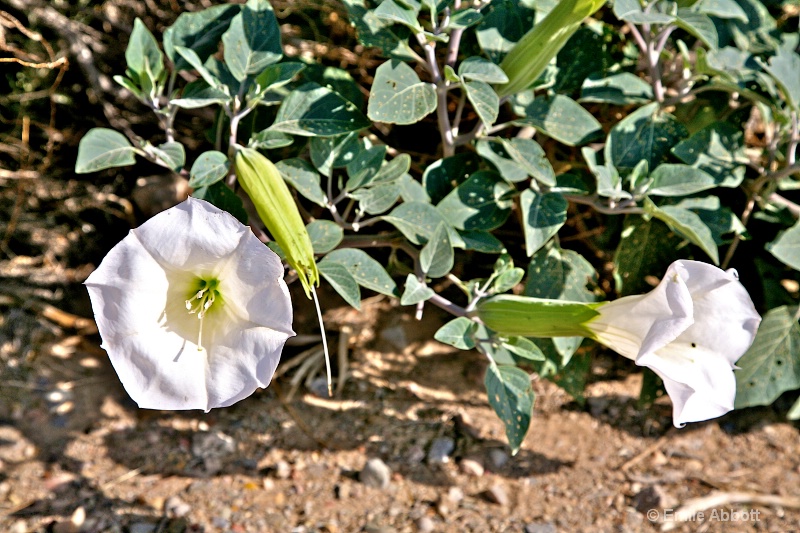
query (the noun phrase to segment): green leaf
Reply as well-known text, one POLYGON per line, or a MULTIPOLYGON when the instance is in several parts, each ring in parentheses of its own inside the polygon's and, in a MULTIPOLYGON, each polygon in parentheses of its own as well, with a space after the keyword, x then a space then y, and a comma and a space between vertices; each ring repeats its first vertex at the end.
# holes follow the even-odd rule
POLYGON ((618 19, 637 24, 668 24, 674 21, 674 16, 659 12, 655 10, 644 12, 641 5, 638 0, 615 0, 613 7, 613 11, 618 19))
POLYGON ((360 304, 361 296, 359 286, 355 279, 346 266, 339 263, 323 261, 317 264, 319 272, 345 301, 350 305, 356 309, 360 309, 360 304))
POLYGON ((382 216, 382 219, 396 227, 407 238, 414 244, 420 245, 428 241, 441 223, 446 221, 443 215, 434 207, 428 203, 416 202, 406 202, 399 205, 395 208, 387 215, 382 216))
POLYGON ((224 60, 231 73, 237 80, 242 81, 249 75, 259 74, 269 65, 278 62, 282 56, 282 52, 280 30, 272 8, 267 0, 249 0, 241 12, 233 18, 229 27, 222 37, 222 41, 224 45, 224 60))
POLYGON ((531 256, 556 234, 566 221, 568 202, 560 193, 549 193, 541 194, 527 188, 521 195, 521 205, 527 255, 531 256))
POLYGON ((312 137, 310 144, 310 152, 312 163, 324 176, 331 177, 333 169, 345 167, 352 162, 363 148, 363 144, 359 138, 358 132, 351 132, 343 135, 328 137, 312 137))
POLYGON ((391 60, 382 64, 377 68, 372 88, 369 97, 367 115, 372 121, 397 124, 411 124, 415 123, 435 110, 437 105, 436 91, 431 84, 422 82, 412 68, 406 63, 396 60, 391 60))
POLYGON ((344 0, 351 23, 355 26, 360 43, 367 47, 378 47, 385 56, 399 59, 414 60, 415 54, 407 43, 410 32, 406 27, 396 27, 393 22, 379 18, 375 13, 375 9, 367 9, 365 0, 344 0))
POLYGON ((589 142, 602 133, 601 125, 590 113, 579 104, 567 96, 561 95, 556 95, 551 98, 543 97, 534 99, 525 109, 525 117, 517 119, 513 123, 521 125, 533 126, 552 138, 570 146, 575 146, 589 142))
POLYGON ((783 48, 779 48, 777 55, 770 58, 768 66, 762 63, 763 68, 772 75, 780 88, 788 104, 796 111, 800 109, 800 55, 793 51, 783 48))
POLYGON ((699 12, 719 18, 726 19, 736 19, 746 23, 748 18, 744 10, 739 5, 735 0, 701 0, 694 5, 699 12))
POLYGON ((718 186, 725 187, 738 187, 744 179, 746 167, 749 161, 744 149, 743 130, 727 122, 714 122, 695 133, 672 148, 672 153, 684 162, 713 176, 718 186))
POLYGON ((455 12, 450 18, 448 28, 459 29, 465 29, 474 25, 481 21, 482 17, 479 11, 469 8, 455 12))
POLYGON ((553 186, 556 184, 555 173, 544 151, 538 143, 532 139, 518 138, 500 139, 506 151, 516 163, 520 165, 530 176, 542 183, 549 186, 553 186))
POLYGON ((437 203, 459 184, 465 180, 480 167, 481 158, 470 152, 466 152, 439 160, 429 165, 423 173, 422 183, 432 203, 437 203))
POLYGON ((418 202, 429 203, 430 199, 424 187, 409 174, 405 174, 399 181, 401 198, 402 198, 404 202, 418 202))
POLYGON ((476 29, 477 40, 481 48, 493 62, 498 63, 506 54, 534 24, 534 12, 522 3, 510 2, 492 2, 483 12, 483 19, 476 29))
POLYGON ((392 207, 397 201, 400 196, 401 191, 401 187, 399 183, 395 181, 388 183, 375 185, 368 188, 361 188, 349 194, 350 197, 359 201, 359 209, 369 214, 373 215, 383 213, 392 207))
POLYGON ((532 341, 524 337, 514 336, 501 343, 503 347, 515 355, 524 359, 532 361, 544 361, 545 357, 541 349, 532 341))
POLYGON ((281 63, 273 64, 266 67, 255 79, 255 87, 253 87, 253 92, 249 97, 262 97, 268 91, 277 89, 286 85, 291 82, 295 75, 307 68, 303 63, 297 62, 283 62, 281 63))
POLYGON ((674 21, 676 25, 697 38, 713 50, 717 49, 719 45, 719 37, 714 23, 712 19, 703 13, 698 13, 683 9, 679 9, 678 14, 674 21))
POLYGON ((489 232, 477 230, 472 231, 458 230, 457 232, 463 243, 463 248, 467 250, 472 250, 488 254, 498 254, 505 252, 505 247, 502 242, 489 232))
POLYGON ((292 158, 279 161, 276 166, 284 180, 288 182, 300 194, 304 197, 323 208, 327 208, 327 197, 320 186, 320 176, 312 166, 307 161, 296 158, 292 158))
POLYGON ((114 130, 103 128, 93 128, 80 140, 75 168, 75 172, 79 174, 93 172, 108 168, 127 166, 135 163, 134 154, 136 150, 124 135, 114 130))
POLYGON ((581 90, 580 102, 604 103, 616 105, 644 104, 652 101, 654 99, 651 85, 635 74, 627 72, 623 72, 602 78, 591 76, 584 80, 581 90))
POLYGON ((191 194, 195 198, 202 199, 229 213, 242 223, 247 224, 248 220, 248 216, 243 206, 242 199, 224 183, 220 181, 211 185, 198 188, 191 194))
POLYGON ((459 64, 458 71, 459 76, 467 80, 471 80, 482 81, 488 83, 504 83, 508 82, 508 78, 504 71, 499 66, 484 58, 475 56, 466 59, 459 64))
POLYGON ((193 12, 185 12, 179 15, 174 24, 165 30, 163 37, 164 47, 166 54, 175 65, 176 70, 187 70, 191 65, 176 52, 176 47, 180 46, 193 50, 198 57, 201 64, 217 51, 221 36, 228 28, 232 20, 241 10, 240 5, 219 5, 201 11, 193 12))
POLYGON ((315 254, 325 254, 336 248, 343 241, 343 230, 339 225, 331 221, 325 220, 314 220, 306 226, 312 245, 315 254))
POLYGON ((507 145, 502 138, 487 137, 477 141, 476 146, 477 153, 490 163, 505 180, 512 183, 524 181, 528 179, 528 169, 512 158, 508 151, 507 145))
POLYGON ((437 278, 445 276, 453 268, 454 262, 454 252, 449 237, 446 223, 440 223, 434 233, 426 244, 421 250, 419 258, 422 271, 432 278, 437 278))
POLYGON ((391 296, 395 296, 397 291, 396 284, 388 274, 382 265, 362 250, 351 248, 333 250, 319 263, 332 262, 344 265, 360 285, 368 289, 391 296))
POLYGON ((287 134, 280 132, 267 129, 256 133, 251 136, 248 146, 252 148, 268 150, 286 147, 292 145, 294 142, 294 138, 287 134))
POLYGON ((659 111, 659 103, 652 103, 637 110, 626 117, 612 128, 609 134, 605 148, 605 159, 606 165, 610 163, 620 171, 633 169, 642 160, 647 160, 649 168, 653 169, 666 160, 670 153, 670 149, 687 136, 687 130, 671 115, 659 111))
POLYGON ((157 80, 164 70, 164 63, 163 56, 153 35, 140 19, 137 17, 134 22, 134 27, 129 40, 125 53, 128 69, 136 74, 140 79, 146 76, 153 81, 157 80))
POLYGON ((797 307, 783 306, 770 310, 764 317, 753 343, 748 350, 736 363, 740 369, 735 373, 737 384, 735 407, 740 408, 758 405, 768 405, 775 401, 783 392, 800 388, 800 328, 797 318, 797 307))
POLYGON ((620 296, 645 293, 653 288, 646 281, 646 276, 665 271, 667 265, 676 259, 676 251, 681 243, 682 239, 670 231, 667 225, 636 215, 627 215, 624 222, 620 240, 614 255, 614 274, 616 289, 620 296))
POLYGON ((349 177, 345 185, 345 190, 351 191, 369 183, 379 171, 385 157, 387 149, 386 145, 378 145, 359 152, 353 160, 347 166, 347 173, 349 177))
POLYGON ((478 116, 487 129, 493 125, 496 120, 499 113, 499 98, 490 85, 482 81, 474 80, 476 81, 464 81, 461 86, 465 91, 469 100, 478 116))
POLYGON ((800 222, 787 230, 781 232, 774 241, 766 246, 766 249, 775 257, 783 263, 796 270, 800 270, 800 222))
POLYGON ((646 199, 644 207, 647 213, 664 222, 674 231, 678 233, 700 248, 718 265, 719 261, 718 249, 710 230, 697 214, 686 209, 675 206, 668 206, 658 207, 650 200, 646 199))
POLYGON ((190 83, 185 87, 181 97, 170 101, 171 104, 186 109, 192 109, 199 108, 214 104, 218 104, 222 105, 231 101, 231 97, 221 88, 217 88, 211 87, 205 80, 201 79, 190 83))
POLYGON ((593 266, 582 256, 575 251, 559 249, 555 244, 548 244, 534 254, 528 267, 528 279, 525 286, 524 295, 537 298, 573 301, 578 302, 592 302, 597 300, 595 293, 586 286, 597 284, 597 274, 593 266))
POLYGON ((511 197, 516 190, 493 171, 478 171, 471 175, 468 179, 453 190, 435 207, 453 228, 465 230, 492 230, 501 226, 507 219, 511 211, 512 204, 511 197))
POLYGON ((214 184, 227 176, 230 168, 230 161, 226 155, 218 151, 206 151, 197 158, 191 168, 190 175, 189 186, 194 189, 214 184))
POLYGON ((472 335, 476 329, 477 325, 474 321, 466 317, 459 317, 450 321, 437 330, 433 338, 438 341, 452 346, 459 349, 468 350, 475 347, 475 343, 472 335))
POLYGON ((222 84, 218 78, 208 70, 198 55, 191 49, 180 46, 176 46, 175 50, 185 61, 189 65, 195 69, 209 86, 226 95, 227 99, 229 98, 222 88, 222 84))
POLYGON ((307 83, 289 93, 279 109, 273 125, 268 128, 272 131, 279 131, 295 135, 308 136, 332 136, 360 130, 371 124, 354 105, 329 89, 313 83, 307 83))
POLYGON ((716 187, 716 182, 714 177, 697 168, 682 164, 670 164, 664 163, 655 168, 649 176, 653 180, 647 192, 651 196, 685 196, 716 187))
POLYGON ((404 291, 400 301, 401 305, 413 305, 427 300, 436 293, 426 285, 421 283, 414 274, 408 274, 407 277, 404 291))
POLYGON ((185 151, 183 145, 177 142, 167 142, 155 147, 150 147, 149 151, 153 153, 173 171, 178 172, 182 169, 185 163, 185 151))
POLYGON ((525 274, 525 270, 521 268, 513 268, 502 273, 498 276, 493 284, 492 288, 495 293, 502 293, 512 289, 521 282, 525 274))
POLYGON ((416 33, 424 31, 417 19, 419 11, 419 5, 414 9, 406 6, 410 5, 406 3, 402 5, 392 0, 384 0, 374 11, 375 16, 380 19, 394 23, 399 23, 406 26, 416 33))
POLYGON ((499 418, 504 424, 507 438, 513 456, 518 452, 528 431, 530 424, 535 395, 531 387, 530 377, 527 372, 514 366, 492 364, 486 369, 485 382, 489 402, 499 418))

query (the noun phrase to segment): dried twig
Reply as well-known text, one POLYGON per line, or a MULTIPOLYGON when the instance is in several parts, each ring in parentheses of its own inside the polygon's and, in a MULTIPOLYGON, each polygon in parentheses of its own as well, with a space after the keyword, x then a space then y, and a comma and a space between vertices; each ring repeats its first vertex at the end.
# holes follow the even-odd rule
POLYGON ((739 504, 750 504, 785 507, 800 509, 800 497, 782 496, 778 495, 747 492, 715 492, 706 496, 687 500, 672 516, 670 521, 663 524, 660 530, 667 531, 680 527, 681 523, 695 518, 699 513, 712 508, 722 508, 739 504))

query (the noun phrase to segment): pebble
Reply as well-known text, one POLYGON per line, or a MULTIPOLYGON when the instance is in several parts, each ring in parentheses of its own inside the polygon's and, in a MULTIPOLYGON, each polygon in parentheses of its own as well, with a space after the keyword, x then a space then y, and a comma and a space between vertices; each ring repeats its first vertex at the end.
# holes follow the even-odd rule
POLYGON ((129 533, 153 533, 156 529, 156 525, 154 524, 143 522, 138 522, 130 525, 128 529, 129 533))
POLYGON ((484 473, 484 468, 482 464, 478 461, 473 459, 465 458, 459 464, 460 470, 465 474, 476 477, 481 477, 484 473))
POLYGON ((176 496, 171 496, 164 502, 164 511, 167 516, 176 518, 185 517, 191 510, 191 506, 176 496))
POLYGON ((291 475, 291 467, 288 462, 281 460, 275 464, 275 476, 279 479, 288 479, 291 475))
POLYGON ((236 444, 233 438, 219 431, 213 432, 205 432, 197 433, 193 436, 191 449, 193 454, 197 457, 202 459, 207 470, 212 471, 218 471, 221 467, 221 458, 231 454, 236 450, 236 444))
POLYGON ((359 480, 365 485, 371 487, 384 489, 389 486, 392 473, 391 469, 381 460, 377 458, 373 458, 368 460, 359 475, 359 480))
POLYGON ((454 486, 450 487, 447 493, 447 499, 451 502, 457 505, 464 499, 464 492, 460 487, 454 486))
POLYGON ((433 440, 427 455, 427 460, 428 464, 444 464, 449 462, 449 455, 455 450, 455 443, 453 439, 448 437, 441 437, 433 440))
POLYGON ((426 516, 423 516, 416 521, 416 525, 418 533, 431 533, 434 531, 435 527, 434 521, 430 518, 426 516))
POLYGON ((327 377, 319 377, 314 379, 308 384, 308 388, 312 394, 318 397, 323 398, 329 398, 327 381, 327 377))
POLYGON ((509 503, 509 498, 506 491, 502 486, 498 485, 494 485, 483 493, 484 496, 487 501, 503 506, 507 506, 509 503))
POLYGON ((490 463, 493 467, 498 469, 502 468, 508 463, 509 457, 507 453, 501 449, 497 448, 492 448, 488 453, 490 463))
POLYGON ((671 507, 671 499, 660 485, 653 485, 643 489, 633 496, 631 504, 634 508, 641 513, 646 513, 650 510, 671 507))
POLYGON ((556 533, 557 529, 554 523, 550 522, 544 523, 530 523, 524 526, 524 533, 556 533))

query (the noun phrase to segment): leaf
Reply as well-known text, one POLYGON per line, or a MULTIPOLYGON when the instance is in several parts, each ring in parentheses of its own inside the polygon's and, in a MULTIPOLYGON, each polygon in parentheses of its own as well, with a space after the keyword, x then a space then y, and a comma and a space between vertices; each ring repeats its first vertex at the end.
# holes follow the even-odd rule
POLYGON ((736 19, 747 23, 747 15, 735 0, 701 0, 694 6, 702 13, 724 19, 736 19))
POLYGON ((162 54, 153 35, 138 16, 134 22, 134 27, 129 40, 125 53, 128 69, 137 75, 140 79, 146 76, 153 81, 157 80, 164 70, 164 63, 162 54))
POLYGON ((527 188, 521 195, 521 205, 527 255, 531 256, 556 234, 566 221, 568 202, 560 193, 549 193, 541 194, 527 188))
POLYGON ((80 174, 98 171, 103 169, 130 165, 135 163, 134 154, 136 150, 124 135, 114 130, 103 128, 93 128, 80 140, 75 168, 75 172, 80 174))
POLYGON ((250 75, 259 74, 269 65, 278 62, 283 54, 281 44, 280 30, 272 8, 266 0, 249 0, 240 13, 233 18, 229 27, 222 36, 222 41, 224 45, 224 60, 232 75, 241 82, 250 75))
POLYGON ((527 169, 511 157, 507 149, 506 143, 501 139, 493 137, 487 137, 477 141, 476 146, 477 153, 490 163, 505 180, 512 183, 524 181, 528 179, 528 174, 527 169))
POLYGON ((713 50, 717 49, 719 45, 719 37, 714 23, 712 19, 703 13, 699 13, 684 9, 679 9, 674 21, 676 25, 697 38, 713 50))
POLYGON ((551 243, 542 248, 534 254, 528 267, 528 279, 525 286, 524 295, 537 298, 563 300, 582 302, 592 302, 597 300, 595 293, 586 286, 597 284, 597 274, 594 268, 583 256, 572 250, 564 250, 551 243))
POLYGON ((687 136, 687 130, 671 115, 659 111, 657 102, 642 107, 626 117, 612 128, 608 136, 605 148, 605 159, 606 165, 610 163, 620 171, 633 169, 642 160, 648 161, 648 167, 653 169, 666 160, 672 147, 687 136))
POLYGON ((447 344, 459 349, 466 350, 474 348, 475 344, 472 335, 477 326, 476 322, 466 317, 459 317, 450 321, 437 330, 434 335, 434 339, 445 344, 447 344))
POLYGON ((279 131, 295 135, 308 136, 332 136, 360 130, 371 124, 354 105, 329 89, 313 83, 307 83, 289 93, 284 100, 270 129, 272 131, 279 131))
POLYGON ((601 78, 591 75, 584 80, 581 90, 580 102, 606 103, 616 105, 643 104, 653 101, 652 87, 643 79, 630 72, 624 72, 601 78))
POLYGON ((508 82, 508 77, 505 73, 499 66, 484 58, 478 56, 474 56, 466 59, 459 64, 458 71, 458 75, 467 80, 482 81, 488 83, 504 83, 508 82))
POLYGON ((427 300, 436 293, 431 288, 426 285, 421 283, 414 274, 408 274, 407 277, 404 291, 400 301, 401 305, 413 305, 427 300))
POLYGON ((800 326, 797 320, 797 307, 782 306, 771 310, 765 315, 752 345, 736 364, 740 369, 735 373, 737 384, 735 407, 740 408, 758 405, 768 405, 775 401, 783 392, 800 388, 800 326))
POLYGON ((387 150, 386 145, 378 145, 359 152, 353 160, 347 166, 347 173, 349 177, 345 185, 345 190, 350 191, 358 188, 369 183, 378 172, 384 160, 387 150))
POLYGON ((602 133, 601 125, 593 116, 575 101, 565 95, 556 95, 551 98, 543 97, 537 97, 525 109, 525 117, 514 120, 514 124, 533 126, 552 138, 570 146, 575 146, 586 143, 595 138, 602 133))
POLYGON ((327 208, 327 197, 320 186, 320 176, 312 166, 307 162, 298 158, 292 158, 279 161, 276 166, 284 180, 288 182, 300 194, 304 197, 323 208, 327 208))
POLYGON ((436 208, 441 215, 455 228, 465 230, 492 230, 501 226, 507 219, 511 211, 512 202, 510 198, 516 190, 492 171, 478 171, 473 174, 465 181, 453 190, 440 202, 436 208))
POLYGON ((360 304, 361 296, 359 286, 355 279, 346 266, 339 263, 323 261, 317 264, 319 272, 345 301, 350 305, 356 309, 360 309, 360 304))
POLYGON ((395 208, 387 215, 382 216, 382 219, 396 227, 407 238, 414 244, 420 245, 428 241, 441 223, 446 221, 443 215, 434 207, 428 203, 416 202, 406 202, 399 205, 395 208))
POLYGON ((211 73, 195 52, 191 49, 179 46, 177 45, 175 49, 182 58, 199 73, 205 82, 210 86, 225 94, 220 81, 215 75, 211 73))
POLYGON ((777 55, 770 58, 768 65, 762 63, 762 67, 771 74, 779 86, 788 104, 797 112, 800 108, 800 55, 793 51, 783 48, 779 48, 777 55))
POLYGON ((332 262, 344 265, 360 285, 370 290, 391 296, 396 296, 397 289, 395 283, 387 273, 383 266, 361 249, 346 248, 335 250, 326 255, 319 265, 326 262, 332 262))
POLYGON ((459 29, 464 29, 472 26, 483 20, 480 12, 471 8, 456 11, 450 18, 448 28, 459 29))
POLYGON ((617 60, 612 54, 611 45, 602 27, 594 27, 587 25, 577 29, 556 56, 557 73, 551 90, 556 93, 569 95, 578 91, 586 79, 592 75, 604 75, 617 60))
POLYGON ((518 452, 528 431, 530 424, 535 395, 531 387, 530 377, 527 372, 514 366, 490 364, 486 371, 485 382, 489 403, 504 424, 507 438, 513 456, 518 452))
POLYGON ((375 13, 375 9, 367 9, 365 0, 344 0, 350 20, 355 27, 358 35, 359 42, 366 47, 378 47, 385 56, 399 59, 414 60, 415 54, 407 42, 410 31, 404 27, 397 27, 390 21, 379 18, 375 13))
POLYGON ((199 108, 214 104, 225 104, 231 101, 231 97, 221 88, 211 87, 205 80, 201 79, 187 84, 180 98, 174 99, 170 101, 171 104, 186 109, 192 109, 199 108))
POLYGON ((738 187, 744 179, 746 167, 749 161, 744 148, 743 133, 741 129, 727 122, 713 122, 682 141, 672 148, 672 153, 682 161, 713 176, 718 186, 725 187, 738 187))
POLYGON ((178 173, 183 167, 185 163, 185 151, 183 145, 177 142, 167 142, 155 147, 150 146, 149 151, 153 153, 170 169, 178 173))
POLYGON ((545 357, 540 348, 532 341, 524 337, 514 336, 502 343, 503 347, 515 355, 530 361, 544 361, 545 357))
POLYGON ((292 145, 294 142, 294 138, 287 134, 281 132, 273 131, 266 129, 252 135, 248 144, 249 147, 259 149, 263 149, 267 150, 280 148, 292 145))
POLYGON ((406 174, 399 179, 401 199, 406 202, 418 202, 429 203, 430 199, 424 187, 415 179, 410 174, 406 174))
POLYGON ((477 42, 492 62, 499 63, 504 56, 534 24, 534 13, 521 2, 494 2, 489 5, 489 10, 483 9, 484 18, 476 28, 477 42))
POLYGON ((479 168, 481 159, 472 152, 467 152, 441 159, 427 166, 423 174, 422 183, 432 203, 437 203, 459 184, 464 181, 479 168))
POLYGON ((424 31, 417 19, 419 11, 419 5, 414 9, 407 7, 408 4, 403 5, 399 4, 393 0, 384 0, 374 11, 375 16, 380 19, 394 23, 399 23, 406 26, 416 33, 424 31))
POLYGON ((201 64, 217 51, 220 38, 228 28, 232 20, 241 10, 240 5, 221 5, 195 12, 185 12, 179 15, 174 24, 165 30, 163 38, 165 53, 175 65, 176 70, 186 70, 191 66, 184 58, 176 53, 176 47, 180 46, 193 50, 198 57, 201 64))
POLYGON ((520 165, 530 176, 542 183, 549 186, 553 186, 556 184, 555 173, 552 166, 546 156, 545 152, 537 142, 531 139, 519 138, 513 138, 511 139, 500 139, 506 151, 516 163, 520 165))
POLYGON ((312 163, 323 175, 331 177, 333 169, 345 167, 352 162, 363 148, 363 144, 359 138, 358 132, 351 132, 340 136, 322 137, 312 137, 310 144, 310 152, 312 163))
POLYGON ((422 271, 432 278, 437 278, 445 276, 453 268, 454 262, 454 257, 453 248, 450 241, 446 223, 440 223, 434 233, 426 244, 421 250, 419 258, 422 271))
POLYGON ((220 181, 211 185, 198 188, 191 194, 195 198, 202 199, 229 213, 242 223, 247 224, 248 220, 248 216, 243 206, 242 199, 224 183, 220 181))
POLYGON ((391 60, 382 64, 377 68, 369 98, 367 114, 370 119, 377 122, 400 124, 411 124, 415 123, 435 110, 437 105, 436 91, 431 84, 422 82, 412 68, 406 63, 396 60, 391 60))
POLYGON ((487 129, 493 125, 496 120, 499 113, 499 98, 490 85, 482 81, 475 80, 473 81, 464 81, 461 86, 465 91, 469 100, 472 104, 475 111, 480 119, 485 125, 487 129))
POLYGON ((783 263, 796 270, 800 270, 800 222, 787 230, 781 232, 775 240, 767 245, 766 248, 771 254, 783 263))
POLYGON ((265 92, 279 88, 291 82, 295 75, 307 68, 303 63, 290 61, 269 65, 262 70, 255 79, 256 86, 260 87, 257 93, 263 95, 265 92))
POLYGON ((223 179, 228 174, 230 167, 230 161, 226 155, 218 151, 206 151, 197 158, 192 166, 190 173, 189 187, 194 189, 206 186, 211 185, 223 179))
POLYGON ((325 220, 314 220, 306 226, 312 245, 315 254, 325 254, 336 248, 343 241, 343 230, 339 225, 331 221, 325 220))
POLYGON ((653 181, 646 193, 653 196, 685 196, 716 187, 716 181, 714 177, 697 168, 681 164, 664 164, 660 165, 651 172, 650 177, 653 181))
POLYGON ((492 288, 495 293, 502 293, 512 289, 521 282, 525 274, 525 270, 521 268, 513 268, 502 273, 498 276, 493 284, 492 288))
POLYGON ((657 207, 652 201, 646 199, 644 207, 646 212, 664 222, 674 231, 678 233, 703 250, 712 260, 715 264, 719 264, 718 248, 708 227, 697 214, 687 209, 674 206, 657 207))
POLYGON ((669 263, 680 257, 675 257, 681 238, 672 233, 666 225, 637 215, 627 215, 624 221, 620 241, 614 255, 614 277, 617 292, 622 296, 645 293, 653 288, 645 280, 646 276, 664 271, 669 263))
POLYGON ((477 230, 472 231, 458 230, 458 236, 462 239, 464 249, 468 250, 472 250, 488 254, 497 254, 505 252, 504 244, 489 232, 477 230))
POLYGON ((397 201, 400 195, 401 189, 400 185, 396 181, 384 184, 380 184, 367 188, 362 188, 349 194, 350 197, 359 201, 359 209, 369 214, 373 215, 383 213, 393 206, 397 201))
POLYGON ((675 17, 670 15, 653 10, 652 11, 644 12, 638 0, 615 0, 613 7, 614 13, 618 19, 637 24, 659 24, 661 25, 668 24, 674 21, 675 17))

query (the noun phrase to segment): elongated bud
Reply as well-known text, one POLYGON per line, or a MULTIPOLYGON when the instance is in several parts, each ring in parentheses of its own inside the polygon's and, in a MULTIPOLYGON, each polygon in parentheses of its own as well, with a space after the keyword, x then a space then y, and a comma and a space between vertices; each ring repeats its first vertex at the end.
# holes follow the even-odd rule
POLYGON ((253 202, 261 219, 272 236, 283 251, 290 266, 295 269, 308 297, 311 298, 312 285, 319 285, 319 276, 310 238, 300 215, 293 197, 275 165, 261 153, 251 148, 242 148, 237 151, 235 158, 235 167, 237 178, 245 191, 253 202))
POLYGON ((586 324, 600 313, 594 309, 604 303, 585 303, 542 299, 512 295, 500 295, 484 301, 477 306, 477 315, 486 326, 502 335, 534 337, 546 337, 577 336, 594 338, 595 334, 586 324))
POLYGON ((606 0, 560 0, 548 14, 525 35, 521 38, 505 57, 500 66, 509 78, 509 82, 496 88, 498 95, 502 97, 526 90, 540 76, 548 64, 557 54, 579 27, 583 20, 595 12, 604 4, 606 0))

